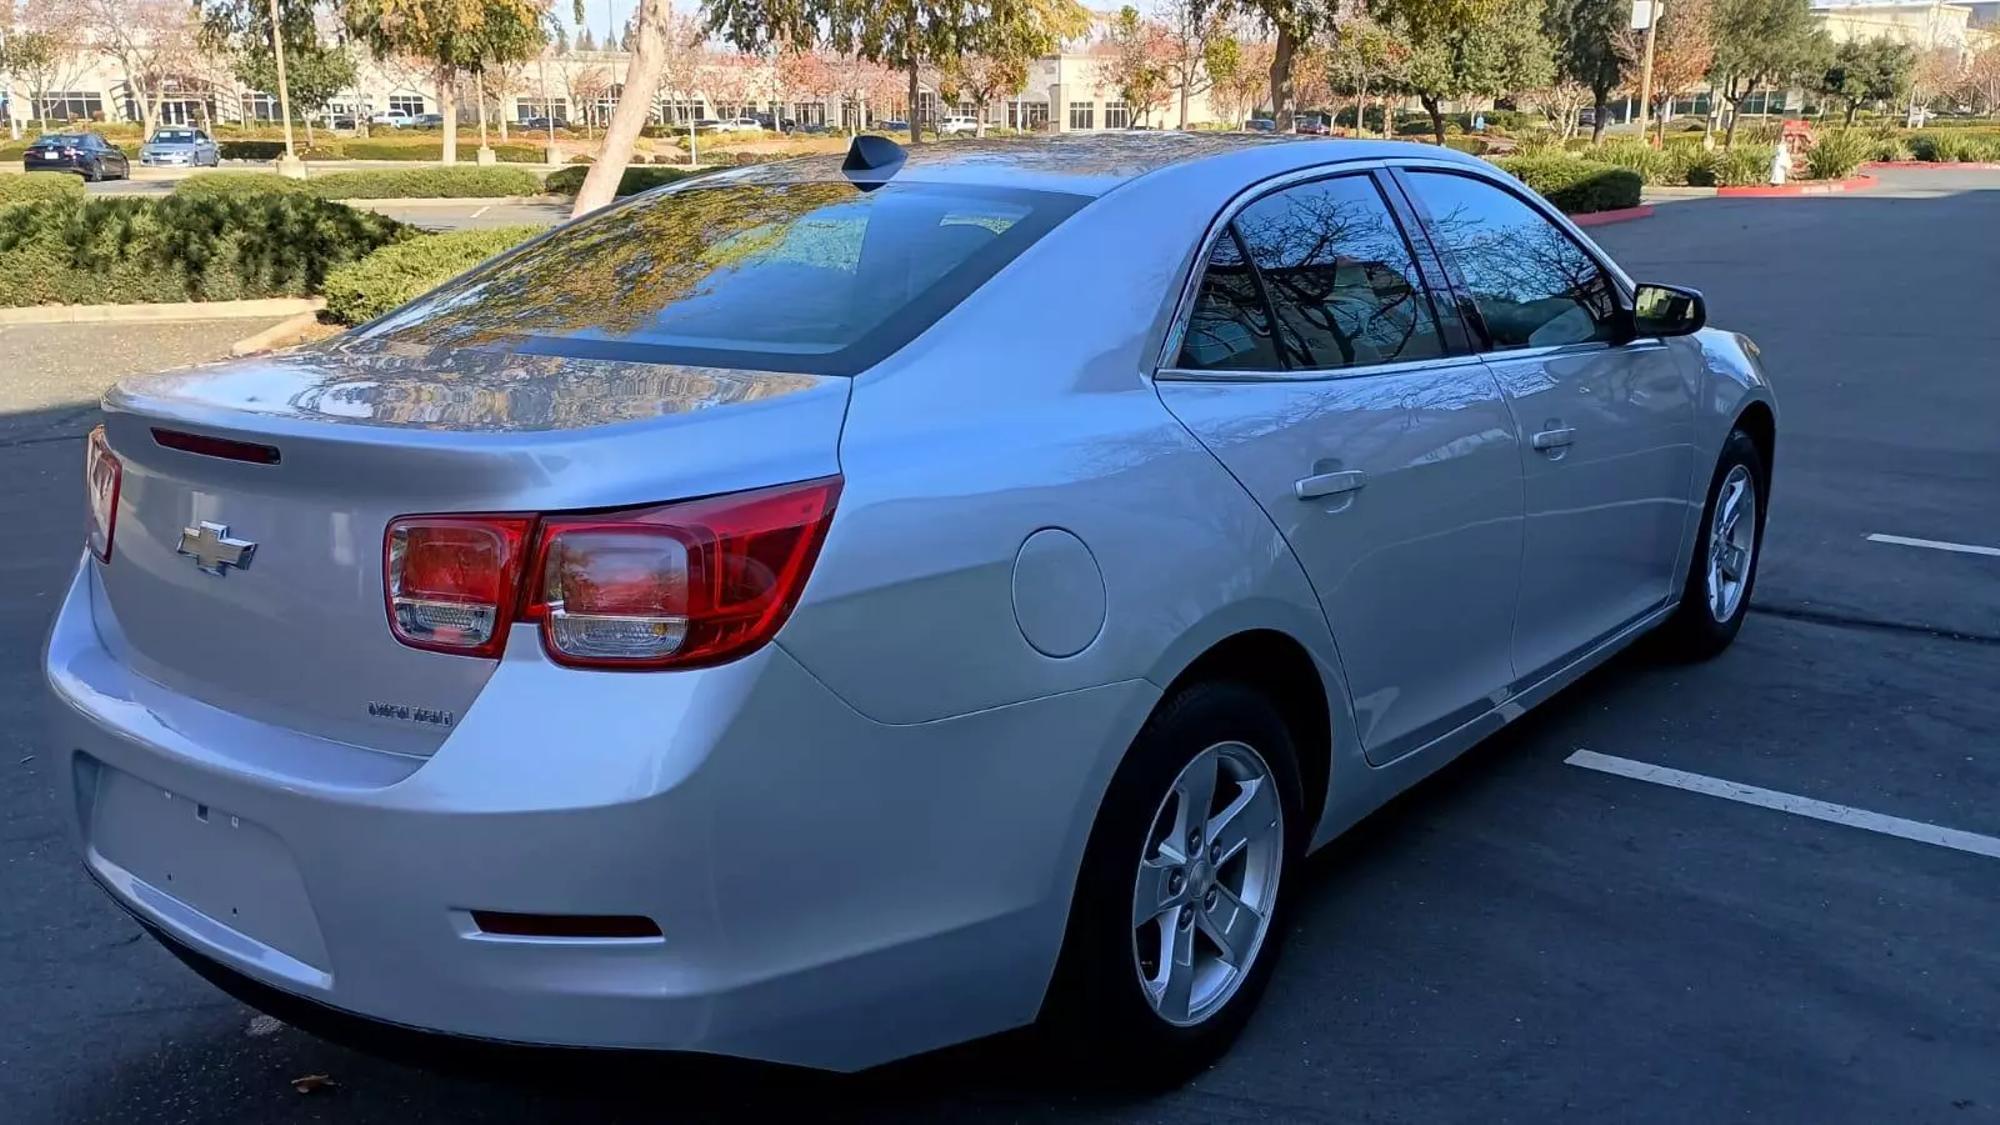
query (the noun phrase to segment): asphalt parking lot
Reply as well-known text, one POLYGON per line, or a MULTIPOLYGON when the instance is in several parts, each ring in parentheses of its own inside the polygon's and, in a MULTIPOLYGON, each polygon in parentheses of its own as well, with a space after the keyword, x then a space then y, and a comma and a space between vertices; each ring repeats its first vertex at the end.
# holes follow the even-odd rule
POLYGON ((1637 277, 1703 288, 1716 322, 1754 335, 1776 382, 1782 410, 1772 513, 1752 614, 1733 650, 1707 665, 1668 666, 1628 653, 1379 813, 1308 864, 1288 950, 1262 1008, 1232 1055, 1180 1091, 1144 1098, 1089 1092, 1052 1078, 1006 1037, 846 1078, 701 1059, 458 1058, 442 1070, 384 1062, 272 1024, 209 988, 141 935, 81 872, 57 815, 66 784, 39 740, 38 645, 82 540, 81 442, 96 384, 124 370, 220 350, 258 326, 131 328, 100 356, 103 328, 0 329, 0 518, 11 533, 0 559, 0 928, 0 1107, 18 1121, 1036 1120, 1115 1121, 2000 1121, 2000 856, 1979 849, 2000 835, 2000 553, 2000 482, 1999 172, 1888 172, 1881 190, 1845 197, 1664 203, 1654 218, 1592 232, 1637 277), (1656 783, 1584 766, 1591 754, 1677 771, 1656 783), (290 1081, 312 1073, 338 1084, 301 1096, 290 1081), (1785 795, 1746 804, 1746 785, 1785 795))

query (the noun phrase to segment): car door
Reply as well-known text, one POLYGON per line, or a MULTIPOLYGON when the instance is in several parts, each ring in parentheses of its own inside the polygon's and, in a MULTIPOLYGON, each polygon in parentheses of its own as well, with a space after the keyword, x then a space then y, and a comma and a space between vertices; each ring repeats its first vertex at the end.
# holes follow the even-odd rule
POLYGON ((1525 683, 1551 672, 1665 604, 1678 582, 1680 552, 1692 501, 1697 361, 1688 354, 1689 341, 1633 337, 1629 293, 1617 273, 1524 195, 1485 176, 1440 168, 1412 168, 1399 172, 1453 281, 1488 364, 1498 380, 1522 435, 1520 450, 1526 493, 1526 537, 1514 650, 1515 663, 1525 683))
POLYGON ((1214 238, 1181 331, 1177 359, 1156 380, 1163 401, 1258 501, 1290 543, 1321 601, 1342 660, 1365 754, 1378 763, 1398 757, 1491 708, 1513 678, 1510 651, 1522 542, 1522 496, 1516 432, 1492 372, 1471 353, 1454 309, 1437 310, 1396 210, 1377 173, 1359 170, 1280 186, 1243 206, 1214 238))

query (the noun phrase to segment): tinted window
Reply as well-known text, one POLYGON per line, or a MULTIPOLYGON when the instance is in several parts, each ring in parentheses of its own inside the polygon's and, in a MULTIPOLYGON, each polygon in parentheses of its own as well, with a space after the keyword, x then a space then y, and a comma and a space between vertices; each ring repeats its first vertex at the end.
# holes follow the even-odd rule
POLYGON ((1261 199, 1240 213, 1234 223, 1268 293, 1297 367, 1332 368, 1433 358, 1445 351, 1405 239, 1371 177, 1347 176, 1294 186, 1261 199))
POLYGON ((850 182, 762 182, 730 178, 640 197, 525 246, 391 314, 361 334, 361 339, 424 346, 481 347, 545 354, 828 374, 856 374, 908 342, 1086 200, 1064 193, 920 183, 889 183, 865 192, 850 182))
POLYGON ((1266 303, 1233 231, 1225 231, 1212 250, 1185 336, 1179 366, 1192 369, 1277 370, 1284 366, 1274 346, 1266 303))
POLYGON ((152 140, 156 143, 179 144, 194 143, 198 136, 193 130, 185 129, 160 129, 154 135, 152 140))
POLYGON ((1535 347, 1618 339, 1617 292, 1611 280, 1573 239, 1520 199, 1496 186, 1469 177, 1440 173, 1413 172, 1409 179, 1429 215, 1441 252, 1454 258, 1495 348, 1535 347))

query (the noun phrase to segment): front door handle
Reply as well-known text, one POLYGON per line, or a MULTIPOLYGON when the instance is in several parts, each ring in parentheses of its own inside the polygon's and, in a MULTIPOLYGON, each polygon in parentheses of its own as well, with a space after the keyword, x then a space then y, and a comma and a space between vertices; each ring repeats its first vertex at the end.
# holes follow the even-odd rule
POLYGON ((1541 431, 1532 435, 1531 442, 1533 449, 1547 451, 1565 448, 1573 443, 1575 430, 1566 427, 1541 431))
POLYGON ((1332 495, 1357 491, 1366 485, 1366 472, 1359 470, 1347 470, 1313 475, 1296 481, 1294 487, 1296 497, 1301 500, 1310 500, 1332 495))

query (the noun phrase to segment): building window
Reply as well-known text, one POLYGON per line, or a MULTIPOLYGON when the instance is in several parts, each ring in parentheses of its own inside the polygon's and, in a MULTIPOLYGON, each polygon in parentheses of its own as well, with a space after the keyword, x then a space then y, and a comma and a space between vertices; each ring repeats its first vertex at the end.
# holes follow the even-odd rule
POLYGON ((1108 130, 1129 128, 1131 123, 1129 106, 1122 101, 1112 101, 1106 103, 1104 107, 1104 127, 1108 130))
POLYGON ((517 121, 525 121, 534 119, 551 118, 559 122, 564 121, 566 117, 563 102, 541 99, 517 98, 517 121))
POLYGON ((660 115, 663 123, 673 125, 684 125, 702 116, 700 103, 696 100, 684 99, 665 99, 660 104, 660 115))
POLYGON ((241 95, 241 115, 244 122, 259 121, 276 121, 280 118, 277 100, 272 94, 260 92, 247 92, 241 95))
POLYGON ((425 99, 420 95, 391 94, 387 102, 387 113, 416 117, 425 114, 425 99))
POLYGON ((792 120, 802 127, 811 126, 824 126, 826 122, 826 105, 822 102, 800 102, 792 106, 792 120))
POLYGON ((922 122, 934 122, 937 118, 938 99, 935 92, 921 89, 918 93, 917 106, 917 121, 922 122))
POLYGON ((1090 102, 1069 102, 1068 127, 1072 130, 1090 130, 1095 128, 1095 102, 1090 102))
POLYGON ((41 118, 45 120, 77 121, 82 120, 102 120, 104 111, 102 97, 99 93, 83 92, 58 92, 43 95, 41 118))
POLYGON ((1045 101, 1016 100, 1008 104, 1008 126, 1020 130, 1031 131, 1047 128, 1050 120, 1050 104, 1045 101))

